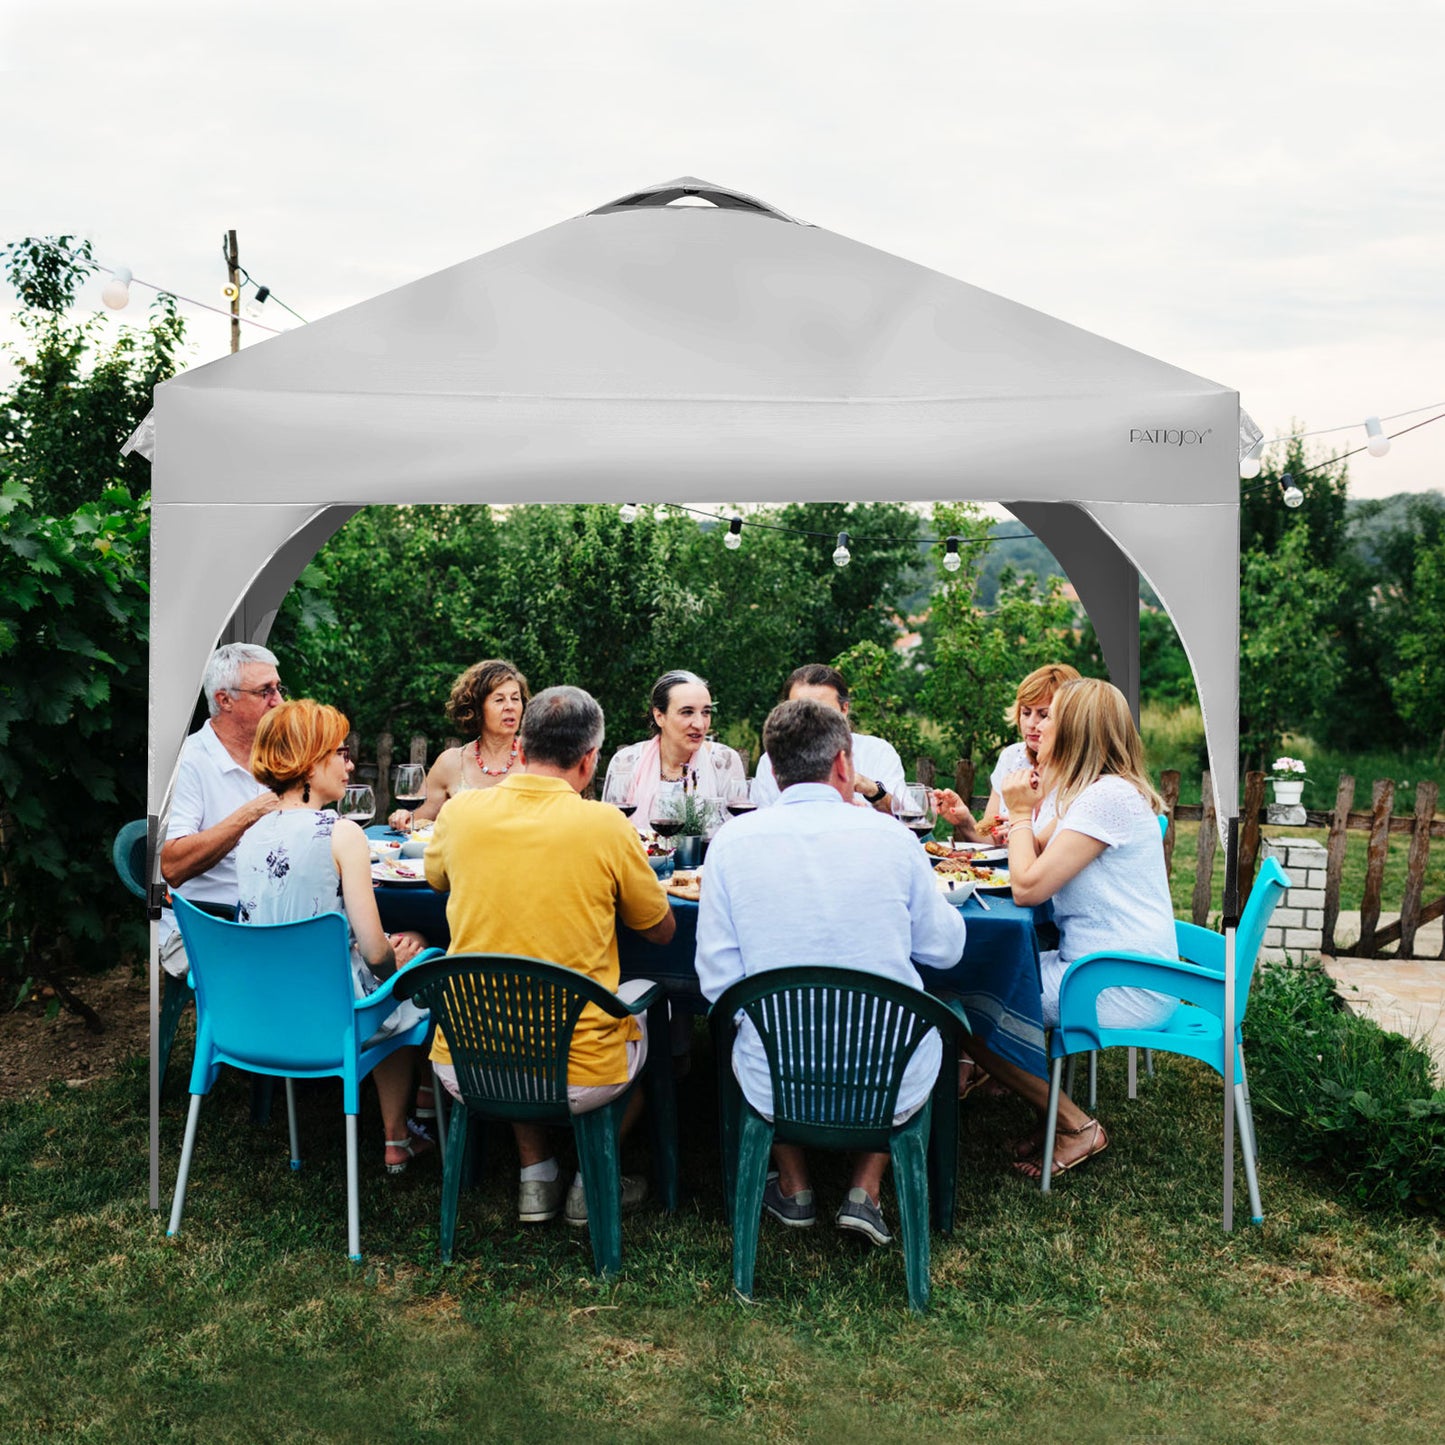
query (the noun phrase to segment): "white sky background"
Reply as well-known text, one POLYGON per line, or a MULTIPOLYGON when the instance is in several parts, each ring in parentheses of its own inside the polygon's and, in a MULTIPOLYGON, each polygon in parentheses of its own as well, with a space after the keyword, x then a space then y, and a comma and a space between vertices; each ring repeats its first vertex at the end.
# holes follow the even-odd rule
MULTIPOLYGON (((789 213, 1027 304, 1234 388, 1266 433, 1333 426, 1445 400, 1445 102, 1440 101, 1445 6, 1423 0, 1297 5, 1192 0, 1171 11, 1154 0, 978 5, 955 0, 689 5, 670 0, 477 0, 468 6, 347 3, 129 5, 0 0, 0 240, 65 232, 91 238, 99 261, 221 307, 221 233, 237 228, 243 266, 311 320, 645 186, 688 172, 754 194, 789 213)), ((1353 458, 1350 491, 1360 497, 1445 486, 1445 421, 1397 440, 1387 459, 1353 458)), ((228 321, 185 307, 197 364, 228 349, 228 321)), ((1324 440, 1341 449, 1363 442, 1363 428, 1324 440)))

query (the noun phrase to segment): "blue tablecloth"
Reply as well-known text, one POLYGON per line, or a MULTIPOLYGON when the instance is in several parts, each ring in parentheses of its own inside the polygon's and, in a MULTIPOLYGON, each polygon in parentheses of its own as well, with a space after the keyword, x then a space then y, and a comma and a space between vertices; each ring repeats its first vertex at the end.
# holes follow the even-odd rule
MULTIPOLYGON (((963 1004, 975 1033, 987 1047, 1035 1076, 1048 1076, 1042 1015, 1039 949, 1033 910, 1016 905, 1005 895, 990 895, 987 912, 972 898, 961 906, 968 929, 963 957, 950 970, 920 969, 929 992, 956 995, 963 1004)), ((672 941, 665 946, 651 945, 629 929, 619 929, 619 953, 622 978, 645 977, 659 982, 677 1002, 698 1012, 706 1010, 694 969, 698 905, 674 898, 671 903, 678 927, 672 941)), ((450 937, 445 914, 447 896, 424 886, 386 884, 375 888, 383 925, 389 931, 418 930, 435 946, 446 947, 450 937)), ((385 828, 368 829, 373 836, 385 836, 385 828)))

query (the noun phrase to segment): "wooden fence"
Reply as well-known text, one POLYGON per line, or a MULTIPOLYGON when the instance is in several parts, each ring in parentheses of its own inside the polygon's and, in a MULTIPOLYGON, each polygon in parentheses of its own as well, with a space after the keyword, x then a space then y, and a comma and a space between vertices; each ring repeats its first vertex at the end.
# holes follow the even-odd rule
MULTIPOLYGON (((1356 779, 1342 773, 1332 811, 1306 810, 1307 826, 1327 830, 1323 952, 1377 958, 1394 944, 1393 957, 1415 957, 1416 934, 1422 926, 1445 915, 1445 896, 1425 902, 1424 889, 1432 839, 1445 837, 1445 819, 1437 819, 1438 784, 1422 781, 1415 790, 1413 814, 1394 816, 1395 784, 1389 779, 1374 782, 1371 809, 1351 812, 1356 779), (1343 948, 1336 944, 1335 933, 1341 909, 1341 885, 1349 831, 1368 834, 1359 941, 1343 948), (1381 928, 1382 898, 1388 841, 1390 835, 1409 835, 1405 886, 1397 921, 1381 928)), ((1201 775, 1201 804, 1178 804, 1181 774, 1173 770, 1162 773, 1159 790, 1171 821, 1164 840, 1166 866, 1171 874, 1177 837, 1174 821, 1199 821, 1191 912, 1194 923, 1206 924, 1212 907, 1214 869, 1221 849, 1209 773, 1201 775)), ((426 736, 414 734, 400 751, 390 733, 379 735, 372 761, 359 761, 358 778, 372 783, 377 793, 377 818, 384 818, 391 808, 389 789, 393 765, 407 761, 425 764, 435 754, 426 736)), ((1246 773, 1238 859, 1241 904, 1247 899, 1258 869, 1267 779, 1263 772, 1246 773)), ((987 794, 975 794, 976 766, 963 758, 954 765, 953 786, 977 814, 987 803, 987 794)), ((916 779, 932 787, 936 781, 937 769, 931 758, 916 759, 916 779)), ((355 735, 351 736, 354 757, 363 758, 355 735)), ((448 737, 440 746, 455 746, 459 740, 448 737)))

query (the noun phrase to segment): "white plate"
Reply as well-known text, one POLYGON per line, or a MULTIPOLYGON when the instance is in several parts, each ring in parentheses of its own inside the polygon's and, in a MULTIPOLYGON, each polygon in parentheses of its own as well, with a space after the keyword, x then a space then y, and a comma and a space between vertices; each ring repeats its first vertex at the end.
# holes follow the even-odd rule
POLYGON ((1008 848, 993 845, 975 844, 956 842, 953 846, 953 856, 982 864, 1005 860, 1008 855, 1008 848))

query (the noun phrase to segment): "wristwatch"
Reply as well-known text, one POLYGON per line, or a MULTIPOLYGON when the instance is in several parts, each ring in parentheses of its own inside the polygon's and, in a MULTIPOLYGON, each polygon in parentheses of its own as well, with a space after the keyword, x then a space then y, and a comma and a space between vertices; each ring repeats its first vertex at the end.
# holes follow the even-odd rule
POLYGON ((875 784, 877 791, 872 794, 864 794, 865 800, 871 805, 876 805, 888 796, 888 790, 879 781, 875 784))

